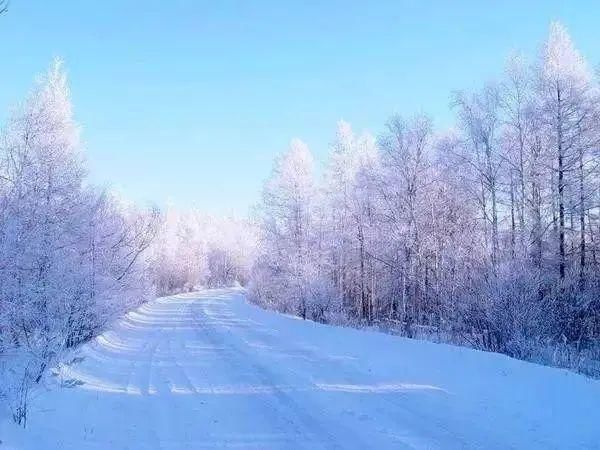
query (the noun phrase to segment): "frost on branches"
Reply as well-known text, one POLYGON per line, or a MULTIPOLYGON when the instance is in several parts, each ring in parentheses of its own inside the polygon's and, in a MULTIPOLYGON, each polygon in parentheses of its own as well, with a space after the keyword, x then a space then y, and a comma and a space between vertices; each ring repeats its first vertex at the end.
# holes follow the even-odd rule
POLYGON ((247 283, 253 258, 256 241, 254 228, 249 221, 228 217, 216 217, 204 214, 196 210, 178 210, 170 206, 164 214, 162 223, 157 236, 150 250, 150 274, 159 296, 182 292, 186 292, 203 287, 214 287, 231 286, 237 284, 243 285, 247 283))
POLYGON ((151 294, 144 253, 153 238, 158 221, 157 213, 126 208, 110 195, 85 184, 85 170, 77 126, 73 120, 67 79, 60 61, 55 61, 46 75, 39 80, 29 98, 11 117, 1 137, 0 150, 0 373, 0 396, 9 403, 16 421, 25 425, 28 396, 32 384, 40 382, 47 368, 55 362, 62 351, 90 338, 109 321, 148 298, 151 294))
POLYGON ((518 53, 510 57, 503 77, 475 92, 456 92, 451 103, 457 119, 454 129, 436 132, 427 116, 391 117, 379 139, 355 134, 349 124, 340 121, 322 177, 314 177, 311 153, 301 141, 293 141, 289 150, 277 160, 271 178, 266 182, 259 217, 259 243, 250 285, 252 297, 258 304, 324 322, 351 322, 390 329, 407 336, 424 337, 504 353, 516 357, 573 368, 600 377, 600 199, 599 190, 600 108, 598 83, 562 25, 554 23, 537 59, 530 64, 518 53))
POLYGON ((317 321, 377 327, 410 337, 434 339, 566 367, 600 377, 600 93, 597 80, 561 24, 551 24, 549 37, 532 64, 519 54, 511 55, 501 78, 474 92, 456 92, 451 99, 457 122, 451 130, 436 130, 428 116, 390 117, 379 136, 358 132, 341 120, 331 142, 329 158, 319 171, 307 145, 296 138, 275 162, 253 219, 217 218, 192 210, 141 210, 87 183, 78 126, 74 123, 66 75, 58 60, 35 86, 30 96, 11 116, 0 137, 0 401, 8 404, 15 420, 25 425, 29 392, 68 349, 95 336, 110 321, 156 294, 163 295, 210 286, 247 285, 251 299, 263 306, 317 321))

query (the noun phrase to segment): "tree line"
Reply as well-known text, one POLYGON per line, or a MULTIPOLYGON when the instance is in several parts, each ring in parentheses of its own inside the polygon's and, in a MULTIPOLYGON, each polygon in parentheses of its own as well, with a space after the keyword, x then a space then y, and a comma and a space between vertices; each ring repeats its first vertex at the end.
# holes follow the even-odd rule
POLYGON ((383 327, 410 337, 426 337, 498 352, 530 360, 569 367, 600 375, 600 210, 599 183, 600 95, 597 75, 592 72, 562 25, 554 22, 537 58, 530 63, 520 54, 511 56, 501 77, 473 92, 457 91, 450 99, 456 122, 450 130, 435 130, 429 116, 391 117, 380 136, 354 132, 348 123, 340 121, 322 177, 316 177, 313 159, 307 146, 297 139, 275 162, 271 178, 266 182, 259 208, 259 245, 251 276, 250 296, 261 305, 323 322, 349 322, 383 327))
POLYGON ((246 285, 249 279, 256 242, 254 226, 249 220, 232 217, 220 217, 206 214, 194 209, 182 210, 169 206, 163 214, 163 222, 153 245, 149 274, 158 295, 166 295, 197 290, 203 287, 216 287, 231 286, 235 284, 246 285))
POLYGON ((125 205, 119 198, 86 182, 86 171, 78 127, 73 118, 68 82, 61 61, 57 60, 36 84, 27 99, 11 115, 0 135, 0 380, 0 399, 9 402, 15 421, 25 424, 30 387, 37 383, 65 350, 91 338, 109 322, 133 307, 152 297, 154 290, 148 274, 148 250, 161 223, 160 213, 155 209, 141 209, 125 205))
POLYGON ((66 363, 65 356, 67 350, 94 337, 126 312, 155 297, 201 288, 246 283, 249 275, 255 240, 252 227, 247 220, 214 217, 192 210, 183 212, 170 207, 164 212, 155 207, 143 208, 122 200, 119 195, 88 183, 83 146, 78 125, 74 120, 67 77, 61 61, 56 59, 49 69, 35 84, 29 96, 10 116, 0 134, 0 381, 0 404, 7 403, 15 421, 25 426, 31 389, 42 380, 50 368, 66 363))

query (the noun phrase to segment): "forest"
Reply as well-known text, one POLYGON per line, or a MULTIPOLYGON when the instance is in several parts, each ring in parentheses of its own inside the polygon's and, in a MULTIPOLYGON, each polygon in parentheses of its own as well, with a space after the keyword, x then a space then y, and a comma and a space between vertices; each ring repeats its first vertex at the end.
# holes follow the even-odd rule
POLYGON ((26 422, 29 393, 56 364, 64 364, 70 349, 96 336, 112 321, 154 297, 206 287, 244 285, 251 300, 262 307, 325 323, 374 328, 408 337, 467 346, 530 361, 572 369, 594 377, 600 376, 600 101, 598 74, 590 68, 562 25, 554 22, 537 56, 530 61, 518 52, 508 57, 505 72, 473 92, 457 91, 448 95, 456 123, 451 129, 436 129, 433 119, 423 114, 390 117, 380 133, 358 132, 342 120, 333 131, 328 160, 318 166, 306 144, 295 138, 277 160, 251 217, 218 217, 197 211, 134 205, 112 190, 95 186, 89 180, 79 125, 74 118, 66 72, 59 59, 36 81, 29 96, 11 114, 0 134, 0 380, 0 397, 8 401, 16 423, 26 422))
POLYGON ((276 162, 271 177, 266 183, 258 214, 259 244, 250 279, 251 295, 260 305, 319 321, 378 326, 411 337, 422 337, 502 353, 522 359, 571 368, 596 376, 600 374, 600 299, 599 254, 600 231, 599 174, 600 102, 597 74, 590 70, 562 25, 554 22, 537 58, 530 62, 517 53, 508 58, 505 73, 474 92, 456 91, 449 102, 457 120, 450 130, 436 130, 427 115, 392 116, 379 136, 355 132, 347 122, 339 122, 321 177, 315 177, 314 161, 307 146, 297 139, 276 162))

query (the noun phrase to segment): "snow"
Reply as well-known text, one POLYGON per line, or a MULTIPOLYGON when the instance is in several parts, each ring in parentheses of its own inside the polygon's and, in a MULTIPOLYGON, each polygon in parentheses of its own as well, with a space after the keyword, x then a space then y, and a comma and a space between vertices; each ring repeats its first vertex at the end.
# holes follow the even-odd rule
POLYGON ((26 431, 17 430, 6 421, 0 425, 0 449, 114 449, 284 448, 503 449, 600 449, 600 382, 562 370, 535 365, 499 355, 370 332, 323 325, 268 312, 246 302, 240 289, 206 291, 161 298, 146 304, 114 324, 109 330, 76 352, 83 360, 63 367, 51 386, 35 397, 26 431), (74 387, 59 387, 59 380, 80 380, 74 387))

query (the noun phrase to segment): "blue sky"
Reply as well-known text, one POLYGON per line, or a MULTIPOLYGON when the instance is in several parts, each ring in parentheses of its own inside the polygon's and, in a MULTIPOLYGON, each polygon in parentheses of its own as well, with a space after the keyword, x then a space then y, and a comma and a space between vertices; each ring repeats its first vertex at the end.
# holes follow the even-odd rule
POLYGON ((153 0, 53 1, 11 0, 9 13, 0 18, 0 117, 25 96, 35 76, 44 70, 55 55, 64 58, 68 70, 77 120, 82 126, 91 178, 97 184, 113 186, 135 201, 198 207, 209 212, 243 214, 258 198, 263 180, 269 175, 274 156, 284 150, 292 137, 299 137, 309 144, 318 160, 324 160, 338 120, 344 118, 358 130, 368 129, 377 135, 391 113, 429 112, 438 128, 452 123, 449 99, 452 90, 473 88, 500 74, 507 55, 515 48, 533 56, 545 36, 550 20, 561 20, 593 67, 600 63, 600 6, 595 1, 406 1, 213 1, 153 0))

